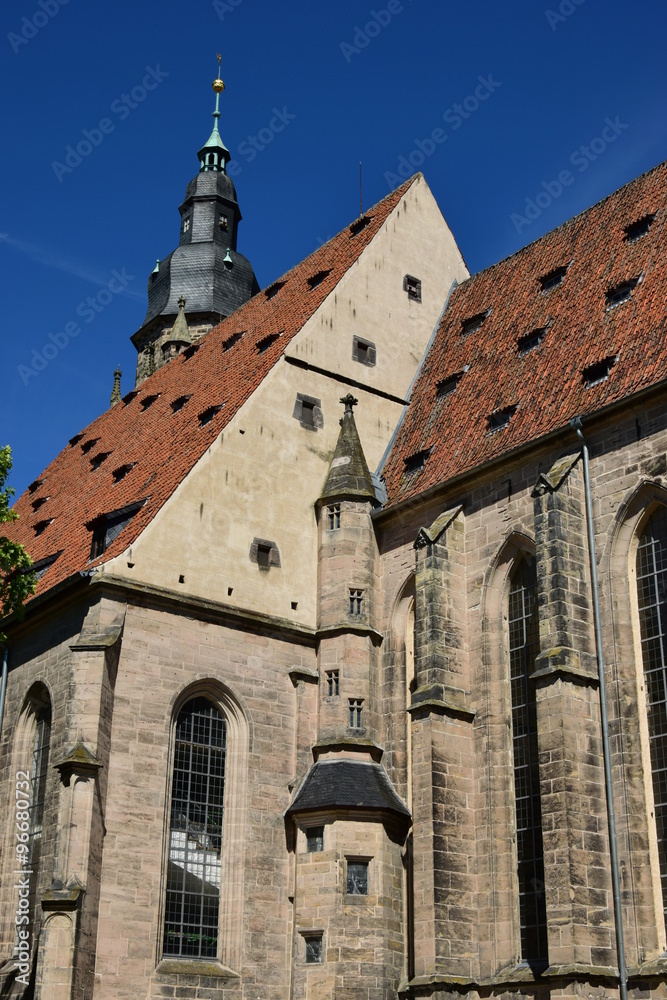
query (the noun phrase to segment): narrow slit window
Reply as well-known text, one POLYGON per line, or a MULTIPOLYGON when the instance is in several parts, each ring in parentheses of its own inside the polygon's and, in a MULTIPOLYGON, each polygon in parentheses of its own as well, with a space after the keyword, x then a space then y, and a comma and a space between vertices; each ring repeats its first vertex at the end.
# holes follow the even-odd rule
POLYGON ((362 728, 363 706, 363 699, 348 699, 349 717, 349 724, 350 728, 362 728))
POLYGON ((340 673, 338 669, 333 669, 325 672, 325 686, 327 697, 339 697, 339 691, 340 673))
POLYGON ((361 616, 363 611, 363 607, 364 591, 360 589, 355 589, 351 588, 349 591, 349 614, 352 616, 361 616))
POLYGON ((328 527, 330 531, 337 530, 340 528, 341 504, 334 504, 327 507, 328 527))
POLYGON ((521 937, 521 957, 525 963, 545 961, 547 957, 547 930, 537 732, 537 714, 534 682, 530 680, 539 650, 539 630, 537 604, 537 582, 534 556, 523 556, 511 575, 508 612, 510 681, 512 720, 512 735, 520 933, 521 937))

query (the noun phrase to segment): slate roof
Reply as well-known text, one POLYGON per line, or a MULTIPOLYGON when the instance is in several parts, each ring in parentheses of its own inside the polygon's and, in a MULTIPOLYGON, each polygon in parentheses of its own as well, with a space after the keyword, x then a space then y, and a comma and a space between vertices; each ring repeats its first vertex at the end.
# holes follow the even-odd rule
POLYGON ((567 425, 572 416, 585 416, 664 380, 667 369, 666 307, 667 291, 667 163, 663 163, 510 257, 464 281, 453 292, 414 388, 409 406, 384 469, 391 507, 567 425), (627 282, 638 280, 627 300, 615 305, 608 304, 606 296, 627 282), (648 215, 655 215, 647 234, 634 239, 625 230, 648 215), (543 291, 541 280, 566 267, 561 283, 543 291))
POLYGON ((334 454, 330 466, 326 483, 320 499, 328 501, 347 498, 372 499, 373 503, 377 502, 374 487, 359 437, 353 412, 353 406, 357 401, 351 394, 340 400, 346 404, 344 414, 340 421, 341 429, 334 454))
POLYGON ((411 813, 395 792, 386 773, 380 764, 342 759, 317 761, 311 768, 287 811, 287 815, 329 808, 388 810, 409 818, 411 813))
POLYGON ((74 437, 69 444, 14 504, 20 520, 7 526, 7 535, 24 544, 36 563, 59 553, 38 582, 36 597, 76 573, 95 567, 124 551, 155 516, 180 483, 278 361, 286 347, 371 242, 414 181, 413 177, 367 212, 368 225, 348 227, 210 331, 199 343, 173 359, 74 437), (100 557, 91 560, 92 530, 97 519, 142 501, 146 501, 100 557), (308 278, 325 271, 323 279, 312 287, 308 278), (175 411, 171 405, 177 401, 183 404, 175 411))

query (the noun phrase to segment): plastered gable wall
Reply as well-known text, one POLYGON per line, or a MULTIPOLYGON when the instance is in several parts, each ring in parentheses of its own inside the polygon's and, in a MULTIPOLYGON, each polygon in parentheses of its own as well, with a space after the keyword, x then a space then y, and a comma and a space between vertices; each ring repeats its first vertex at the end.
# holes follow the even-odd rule
MULTIPOLYGON (((102 572, 127 577, 135 583, 168 588, 312 627, 316 626, 317 532, 313 505, 323 487, 339 431, 340 399, 350 388, 348 384, 281 359, 129 551, 106 565, 102 572), (321 426, 315 430, 302 426, 293 414, 298 393, 320 400, 321 426), (281 565, 262 570, 249 558, 253 539, 272 541, 279 547, 281 565)), ((373 469, 380 460, 402 411, 402 401, 426 346, 454 277, 466 277, 464 264, 424 180, 417 180, 361 257, 291 343, 285 354, 307 361, 319 369, 362 382, 396 396, 395 400, 352 386, 359 400, 357 423, 369 466, 373 469), (377 364, 371 368, 352 360, 352 339, 354 334, 377 344, 377 364), (422 279, 422 304, 410 301, 402 286, 405 273, 422 279)))
MULTIPOLYGON (((433 503, 416 502, 382 524, 380 540, 384 605, 385 669, 393 690, 385 688, 383 705, 398 705, 405 680, 405 652, 391 637, 401 629, 394 615, 405 610, 397 599, 415 568, 414 542, 419 531, 456 503, 463 503, 466 606, 459 624, 466 639, 459 653, 467 675, 467 703, 474 715, 467 721, 451 718, 444 723, 444 749, 432 776, 433 802, 439 793, 442 812, 426 811, 424 800, 413 798, 415 838, 421 825, 435 840, 447 836, 445 855, 415 869, 415 905, 428 906, 430 880, 434 949, 430 955, 415 947, 422 966, 446 976, 497 977, 496 993, 512 992, 499 984, 520 959, 514 830, 509 681, 506 643, 508 578, 516 553, 525 547, 540 552, 539 520, 549 503, 534 497, 536 481, 565 453, 577 456, 577 443, 564 436, 561 447, 536 449, 530 457, 469 478, 433 503), (469 747, 454 760, 459 729, 472 730, 469 747), (454 912, 470 914, 470 934, 448 922, 454 912), (436 829, 457 813, 464 847, 456 839, 456 830, 436 829), (437 948, 446 939, 452 946, 450 956, 437 948)), ((633 597, 635 545, 620 551, 616 540, 628 507, 634 517, 628 535, 641 523, 641 510, 665 500, 664 472, 667 438, 664 402, 585 431, 591 452, 591 475, 600 583, 604 656, 607 670, 618 839, 621 865, 627 963, 631 969, 658 958, 665 944, 652 838, 650 770, 640 730, 642 667, 636 644, 638 629, 633 597)), ((597 683, 571 683, 565 676, 537 685, 537 703, 550 962, 555 967, 575 962, 600 968, 616 965, 601 757, 597 683)), ((550 525, 564 526, 564 566, 581 544, 587 557, 580 459, 555 493, 563 499, 560 515, 550 525)), ((570 583, 582 599, 571 606, 573 636, 583 665, 592 619, 588 565, 585 559, 570 583)), ((407 786, 405 753, 388 753, 383 761, 399 793, 407 786)), ((543 616, 552 597, 544 579, 537 579, 543 616)), ((393 746, 401 746, 400 722, 385 718, 386 732, 393 732, 393 746)), ((413 781, 416 766, 415 722, 408 719, 413 741, 413 781)), ((522 986, 527 995, 535 995, 538 987, 522 986)), ((574 986, 557 995, 579 995, 574 986)), ((416 911, 417 927, 429 922, 416 911)), ((541 631, 543 653, 548 632, 541 631)), ((553 534, 546 551, 553 554, 553 534)))

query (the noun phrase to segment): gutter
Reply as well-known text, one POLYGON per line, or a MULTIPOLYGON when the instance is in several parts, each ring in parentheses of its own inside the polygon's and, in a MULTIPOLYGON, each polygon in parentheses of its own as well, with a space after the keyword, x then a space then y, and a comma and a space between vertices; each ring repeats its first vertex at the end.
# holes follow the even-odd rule
POLYGON ((600 606, 590 478, 588 447, 583 435, 581 417, 576 417, 569 421, 581 443, 583 462, 587 529, 593 600, 596 651, 599 681, 599 692, 605 780, 605 788, 607 807, 612 883, 619 978, 620 1000, 628 1000, 627 986, 628 980, 626 966, 616 830, 611 764, 611 755, 607 709, 607 699, 605 669, 603 654, 600 606))

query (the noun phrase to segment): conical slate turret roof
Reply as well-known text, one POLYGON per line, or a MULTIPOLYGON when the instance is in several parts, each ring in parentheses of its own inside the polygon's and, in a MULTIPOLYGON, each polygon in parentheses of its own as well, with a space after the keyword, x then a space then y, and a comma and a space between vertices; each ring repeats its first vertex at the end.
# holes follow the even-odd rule
POLYGON ((370 499, 377 504, 376 495, 354 419, 353 408, 359 401, 349 394, 339 401, 345 405, 344 414, 340 421, 341 429, 325 486, 320 500, 329 501, 335 498, 357 498, 370 499))

